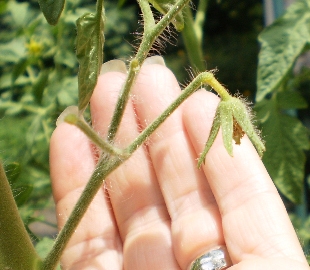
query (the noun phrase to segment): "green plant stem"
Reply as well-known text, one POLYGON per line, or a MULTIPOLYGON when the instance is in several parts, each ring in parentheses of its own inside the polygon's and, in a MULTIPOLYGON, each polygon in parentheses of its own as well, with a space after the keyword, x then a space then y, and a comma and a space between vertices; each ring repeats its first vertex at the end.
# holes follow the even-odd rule
POLYGON ((216 80, 211 72, 203 72, 196 77, 182 92, 178 98, 152 123, 124 150, 129 154, 123 157, 118 156, 112 157, 108 154, 101 156, 101 157, 97 166, 80 197, 62 230, 60 232, 51 251, 45 259, 43 263, 42 270, 50 270, 55 268, 60 258, 62 253, 75 230, 88 208, 94 197, 103 183, 105 178, 113 171, 131 156, 131 155, 159 126, 180 104, 198 88, 203 84, 208 84, 212 86, 219 87, 220 85, 220 91, 226 91, 216 80))
MULTIPOLYGON (((202 85, 205 84, 209 84, 210 86, 214 86, 219 89, 222 94, 223 88, 217 81, 212 73, 208 72, 203 72, 196 77, 181 93, 177 99, 159 116, 145 129, 141 133, 125 150, 130 154, 138 148, 159 126, 159 125, 165 121, 168 116, 176 110, 181 103, 182 103, 202 85)), ((225 90, 228 95, 227 91, 225 90)))
POLYGON ((204 61, 203 53, 202 48, 202 36, 199 40, 199 32, 197 33, 194 21, 192 12, 189 6, 188 5, 183 9, 184 15, 184 30, 182 31, 182 35, 187 53, 189 60, 191 65, 196 68, 200 71, 202 71, 206 70, 206 65, 204 61))
POLYGON ((199 44, 200 47, 203 48, 203 28, 206 18, 206 13, 208 5, 209 0, 199 0, 199 2, 196 14, 195 16, 194 27, 199 44))
POLYGON ((14 269, 32 270, 39 269, 41 261, 34 248, 20 216, 8 181, 5 175, 3 166, 0 161, 0 215, 1 219, 0 228, 0 269, 14 269))
POLYGON ((63 120, 67 123, 74 125, 80 129, 89 139, 99 147, 106 153, 123 158, 125 157, 123 150, 117 148, 105 141, 95 132, 93 128, 92 128, 82 119, 73 114, 70 114, 63 120))
POLYGON ((118 158, 107 158, 101 160, 98 164, 90 179, 87 184, 74 208, 68 219, 55 241, 55 243, 52 249, 43 262, 41 270, 50 270, 55 269, 67 244, 69 241, 79 223, 84 215, 93 199, 102 185, 105 178, 114 170, 124 161, 118 158))
MULTIPOLYGON (((173 19, 184 7, 190 0, 179 0, 169 11, 157 24, 150 28, 146 28, 144 33, 143 38, 135 58, 130 63, 129 69, 125 83, 122 88, 120 93, 112 119, 108 133, 108 142, 113 142, 115 137, 125 110, 127 102, 128 102, 131 88, 139 71, 141 66, 153 44, 156 39, 163 31, 173 19)), ((139 0, 139 4, 144 8, 141 8, 145 20, 150 21, 152 14, 150 14, 146 5, 145 0, 139 0)))
POLYGON ((155 26, 155 21, 148 1, 146 0, 139 0, 138 2, 141 10, 142 12, 144 23, 144 32, 146 32, 150 29, 155 26))

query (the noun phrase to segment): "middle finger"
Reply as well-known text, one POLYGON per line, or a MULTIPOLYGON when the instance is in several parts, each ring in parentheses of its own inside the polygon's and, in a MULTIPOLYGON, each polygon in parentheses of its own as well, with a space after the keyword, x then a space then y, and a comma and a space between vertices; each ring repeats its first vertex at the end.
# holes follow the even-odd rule
MULTIPOLYGON (((155 132, 150 138, 148 148, 150 155, 161 190, 165 200, 172 223, 171 227, 174 252, 177 260, 182 269, 186 269, 190 263, 199 255, 212 249, 214 246, 223 244, 224 241, 221 227, 221 220, 218 208, 204 173, 196 168, 197 161, 194 149, 189 140, 183 125, 182 119, 181 108, 178 108, 155 132)), ((179 85, 171 71, 165 67, 160 65, 151 65, 142 67, 133 91, 135 108, 140 122, 144 128, 156 118, 181 92, 179 85)))
MULTIPOLYGON (((143 147, 141 147, 123 164, 107 177, 106 184, 113 209, 123 243, 124 263, 124 269, 144 270, 149 269, 169 269, 180 270, 174 258, 171 246, 170 221, 154 172, 143 147), (160 265, 158 258, 160 258, 160 265)), ((108 126, 110 122, 118 95, 119 90, 124 82, 125 74, 109 72, 100 77, 98 83, 91 100, 91 108, 94 127, 103 137, 106 137, 108 126)), ((119 131, 116 138, 116 146, 124 148, 139 135, 132 104, 129 100, 126 108, 119 131)))

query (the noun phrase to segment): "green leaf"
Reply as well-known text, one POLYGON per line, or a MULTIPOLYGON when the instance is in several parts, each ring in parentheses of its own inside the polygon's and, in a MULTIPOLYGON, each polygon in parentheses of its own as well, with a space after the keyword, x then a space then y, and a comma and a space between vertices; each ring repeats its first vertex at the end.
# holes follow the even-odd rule
POLYGON ((70 68, 75 68, 77 64, 77 60, 75 55, 72 51, 64 49, 60 49, 62 50, 58 50, 54 57, 55 63, 64 65, 70 68))
POLYGON ((16 183, 18 178, 19 178, 21 172, 21 168, 20 164, 16 162, 12 162, 12 163, 5 165, 5 169, 6 175, 11 186, 15 183, 16 183))
POLYGON ((43 92, 46 86, 47 86, 49 73, 47 70, 45 70, 41 72, 35 82, 34 82, 32 90, 36 101, 39 104, 41 104, 43 95, 43 92))
POLYGON ((285 77, 292 68, 297 58, 303 51, 305 47, 310 41, 310 0, 300 0, 295 2, 289 7, 284 15, 275 21, 272 25, 268 27, 260 34, 259 39, 261 43, 261 48, 259 56, 258 71, 257 81, 258 89, 256 97, 256 101, 261 101, 267 94, 273 92, 282 82, 285 77))
POLYGON ((26 47, 25 46, 26 42, 25 37, 18 37, 7 43, 0 44, 0 53, 1 57, 0 59, 0 63, 17 63, 21 58, 25 56, 26 51, 26 47))
POLYGON ((65 2, 65 0, 38 0, 40 7, 48 23, 52 25, 56 25, 61 14, 63 10, 65 2))
POLYGON ((303 184, 304 179, 305 155, 304 150, 309 149, 309 141, 307 128, 297 119, 279 111, 279 105, 276 99, 262 101, 259 106, 255 106, 258 111, 258 116, 264 116, 262 123, 263 136, 266 142, 266 151, 263 157, 263 161, 271 177, 280 191, 289 199, 295 203, 301 203, 303 184))
POLYGON ((28 23, 27 15, 28 17, 29 12, 28 7, 29 9, 29 3, 23 2, 24 3, 20 3, 12 0, 8 2, 8 12, 9 10, 11 14, 14 22, 16 26, 23 27, 28 23))
POLYGON ((285 92, 279 92, 278 95, 278 103, 280 108, 283 109, 304 109, 308 107, 307 101, 306 101, 300 93, 300 92, 295 91, 293 92, 283 91, 285 92))
POLYGON ((77 57, 80 65, 78 78, 79 84, 79 111, 83 112, 87 106, 97 82, 103 60, 103 52, 104 36, 103 32, 104 28, 104 16, 98 16, 92 13, 87 13, 77 20, 77 57))
POLYGON ((28 184, 24 184, 24 185, 17 186, 13 188, 12 192, 17 205, 19 207, 25 204, 31 196, 31 194, 33 190, 33 186, 28 184))
MULTIPOLYGON (((163 14, 166 14, 171 8, 175 3, 176 5, 177 0, 148 0, 154 7, 156 9, 163 14)), ((172 22, 174 25, 177 31, 182 31, 184 27, 184 19, 181 11, 176 16, 174 20, 172 22)))
POLYGON ((12 84, 13 86, 18 77, 24 73, 26 69, 29 64, 28 58, 21 58, 14 67, 12 71, 12 78, 11 76, 12 82, 12 84))

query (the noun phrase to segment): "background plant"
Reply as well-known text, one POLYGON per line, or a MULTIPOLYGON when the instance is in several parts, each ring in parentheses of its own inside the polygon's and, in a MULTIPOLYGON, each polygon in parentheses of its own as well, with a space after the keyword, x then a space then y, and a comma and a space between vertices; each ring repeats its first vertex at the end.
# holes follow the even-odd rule
MULTIPOLYGON (((78 103, 77 80, 78 64, 74 54, 75 46, 75 21, 86 12, 95 11, 95 1, 75 1, 67 0, 63 13, 55 27, 49 26, 40 11, 36 1, 12 1, 0 1, 0 22, 3 30, 0 34, 0 91, 1 95, 0 106, 1 117, 0 142, 1 156, 5 163, 21 215, 26 226, 31 222, 38 219, 34 212, 35 209, 48 207, 51 192, 48 171, 48 149, 49 139, 57 117, 67 106, 78 103)), ((309 227, 307 194, 308 188, 304 170, 306 159, 304 152, 309 146, 307 130, 297 118, 301 118, 305 123, 309 120, 306 111, 300 113, 295 110, 305 108, 308 97, 308 69, 304 66, 299 73, 293 72, 297 57, 307 50, 308 40, 306 26, 309 14, 308 1, 298 1, 288 12, 285 18, 278 21, 261 35, 262 49, 259 59, 257 103, 258 118, 262 120, 263 133, 267 146, 264 162, 292 212, 292 218, 304 243, 305 250, 308 251, 309 227), (284 70, 278 77, 274 77, 274 65, 278 63, 277 70, 284 70), (283 36, 288 33, 290 38, 286 43, 279 42, 283 36), (278 60, 283 58, 289 59, 285 64, 278 60), (291 51, 287 49, 289 44, 294 44, 291 51), (274 57, 274 52, 278 54, 279 58, 274 57), (269 59, 277 60, 270 63, 269 59), (273 80, 278 83, 272 85, 273 80)), ((187 65, 187 51, 194 69, 202 70, 208 64, 208 69, 218 66, 220 71, 217 75, 231 90, 238 89, 250 98, 254 97, 255 85, 255 52, 259 49, 254 39, 261 27, 261 11, 259 1, 223 1, 219 3, 211 1, 200 1, 208 5, 209 12, 207 17, 206 34, 199 37, 199 31, 196 31, 197 37, 196 43, 189 46, 198 46, 204 62, 191 55, 182 44, 190 43, 185 29, 182 39, 171 38, 171 33, 166 35, 173 44, 179 44, 178 51, 168 46, 165 50, 168 54, 166 58, 168 66, 172 68, 182 83, 187 75, 185 69, 178 67, 187 65), (240 19, 246 13, 251 18, 250 23, 245 23, 240 19), (236 62, 241 63, 243 58, 250 63, 236 66, 236 62), (212 16, 222 17, 222 21, 212 19, 212 16), (237 31, 233 29, 234 24, 238 27, 237 31)), ((105 52, 104 61, 115 58, 128 59, 133 49, 129 44, 134 42, 134 36, 128 34, 140 27, 136 23, 138 11, 137 3, 130 1, 105 1, 105 5, 107 20, 105 26, 105 52)), ((44 251, 44 243, 48 245, 52 242, 45 239, 37 244, 44 251)), ((188 9, 186 20, 197 14, 188 9)), ((199 11, 208 6, 199 6, 198 0, 194 3, 199 11)), ((206 17, 196 23, 201 28, 206 17)))

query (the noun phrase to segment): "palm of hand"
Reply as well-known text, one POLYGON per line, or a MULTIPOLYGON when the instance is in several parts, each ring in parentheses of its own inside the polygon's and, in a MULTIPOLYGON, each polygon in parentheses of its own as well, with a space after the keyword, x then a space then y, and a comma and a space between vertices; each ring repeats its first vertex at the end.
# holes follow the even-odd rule
MULTIPOLYGON (((228 155, 219 136, 210 150, 201 171, 196 168, 198 155, 202 152, 209 133, 218 100, 216 96, 204 90, 197 92, 166 120, 151 137, 148 144, 137 150, 131 158, 109 176, 104 187, 99 191, 73 237, 70 241, 62 259, 63 269, 120 269, 133 270, 186 269, 195 258, 218 245, 226 245, 233 263, 232 270, 251 269, 309 269, 295 233, 279 195, 255 150, 247 138, 243 138, 241 145, 234 148, 234 159, 228 155)), ((62 124, 54 132, 51 144, 51 173, 54 197, 56 201, 59 227, 63 226, 65 222, 95 166, 97 154, 85 136, 73 126, 62 124)), ((180 89, 174 75, 166 68, 159 65, 147 65, 142 68, 132 92, 132 99, 128 105, 115 143, 120 147, 126 147, 148 123, 153 120, 178 96, 180 89)), ((112 115, 118 92, 125 78, 123 73, 107 73, 100 78, 91 100, 92 123, 96 130, 105 138, 112 115)))

